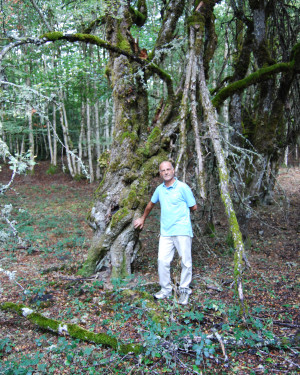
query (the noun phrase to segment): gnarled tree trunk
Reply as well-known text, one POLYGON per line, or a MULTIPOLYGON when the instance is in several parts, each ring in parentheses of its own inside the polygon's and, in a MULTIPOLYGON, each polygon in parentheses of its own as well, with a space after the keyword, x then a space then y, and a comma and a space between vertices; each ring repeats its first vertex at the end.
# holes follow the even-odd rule
MULTIPOLYGON (((262 73, 261 79, 257 80, 255 88, 250 94, 255 100, 246 102, 242 98, 243 88, 232 95, 230 101, 231 142, 237 148, 233 150, 235 157, 231 157, 232 163, 232 178, 236 191, 233 197, 236 204, 237 217, 241 227, 244 239, 248 236, 248 222, 251 215, 252 207, 258 203, 268 203, 273 191, 280 161, 282 159, 285 148, 286 133, 286 121, 284 121, 284 109, 297 69, 297 57, 293 63, 293 55, 290 57, 290 68, 283 72, 279 81, 275 74, 263 77, 264 69, 279 66, 272 57, 272 52, 269 46, 268 36, 269 32, 267 25, 271 23, 276 13, 276 3, 269 3, 262 0, 249 2, 252 18, 247 18, 243 8, 235 9, 238 20, 237 25, 244 24, 245 31, 243 40, 237 40, 238 58, 236 62, 232 82, 241 81, 246 77, 252 58, 262 73)), ((286 56, 286 66, 289 63, 286 56)), ((299 49, 299 45, 295 50, 299 49)))
MULTIPOLYGON (((96 202, 89 215, 89 221, 95 232, 93 242, 86 261, 81 271, 82 274, 90 274, 100 269, 105 265, 111 265, 112 271, 112 277, 124 276, 131 273, 131 264, 139 247, 139 232, 133 228, 133 220, 141 214, 149 198, 148 193, 150 182, 158 172, 160 163, 167 158, 168 138, 164 136, 159 125, 154 124, 149 132, 148 105, 148 98, 145 86, 147 78, 146 70, 142 68, 140 63, 134 61, 126 56, 110 51, 110 61, 106 71, 113 88, 114 112, 114 131, 109 160, 104 177, 96 192, 96 202)), ((136 47, 129 31, 134 19, 129 7, 124 5, 116 10, 122 14, 116 14, 107 18, 106 38, 109 43, 129 52, 133 53, 136 47)), ((174 14, 170 14, 170 18, 179 19, 183 6, 179 0, 172 2, 174 14)), ((172 37, 174 26, 167 26, 172 37)), ((146 13, 146 9, 140 4, 140 12, 146 13)), ((171 100, 165 112, 170 112, 171 100)), ((162 32, 161 38, 166 38, 162 32)))

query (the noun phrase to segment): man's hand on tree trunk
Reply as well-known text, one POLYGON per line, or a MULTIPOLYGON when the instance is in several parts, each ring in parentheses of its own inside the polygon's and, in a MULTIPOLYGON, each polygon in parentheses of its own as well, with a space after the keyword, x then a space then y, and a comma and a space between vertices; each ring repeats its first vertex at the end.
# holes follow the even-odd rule
POLYGON ((144 224, 145 220, 145 219, 141 217, 141 218, 136 219, 134 222, 134 228, 137 229, 143 229, 144 224))
POLYGON ((137 229, 143 229, 144 223, 146 219, 151 211, 155 204, 150 201, 147 205, 144 212, 143 216, 134 221, 134 228, 137 229))

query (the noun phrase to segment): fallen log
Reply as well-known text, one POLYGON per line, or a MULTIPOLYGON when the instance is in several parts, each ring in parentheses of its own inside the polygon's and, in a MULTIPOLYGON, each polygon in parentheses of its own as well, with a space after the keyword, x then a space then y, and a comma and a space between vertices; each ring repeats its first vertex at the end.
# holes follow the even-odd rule
MULTIPOLYGON (((16 312, 18 315, 23 316, 31 322, 41 328, 55 333, 59 335, 67 336, 87 342, 98 344, 111 348, 122 354, 133 354, 137 355, 143 352, 145 348, 145 344, 136 344, 132 343, 126 344, 116 338, 105 333, 95 333, 82 328, 76 324, 71 324, 45 317, 43 314, 36 312, 25 305, 7 302, 0 305, 0 310, 16 312)), ((264 347, 275 348, 280 348, 284 349, 288 346, 298 346, 299 342, 299 331, 295 336, 279 338, 275 337, 271 339, 261 339, 251 345, 242 339, 237 339, 232 336, 221 337, 216 329, 212 329, 212 334, 202 336, 185 337, 181 337, 181 342, 174 343, 159 335, 156 335, 158 342, 158 346, 162 346, 165 350, 171 349, 173 353, 175 345, 178 352, 194 352, 193 348, 195 344, 199 344, 203 339, 218 342, 224 355, 224 361, 227 362, 228 358, 225 347, 249 347, 260 349, 264 347)), ((132 293, 126 295, 135 298, 136 296, 132 293)), ((150 317, 155 321, 156 315, 150 317)))
POLYGON ((0 309, 4 311, 15 311, 18 315, 26 317, 29 321, 41 328, 55 333, 59 335, 67 336, 84 341, 102 345, 106 347, 110 347, 123 354, 127 354, 131 353, 138 354, 142 351, 142 346, 134 344, 125 344, 121 342, 116 338, 105 333, 95 333, 82 328, 76 324, 70 324, 46 317, 42 314, 35 311, 22 304, 18 304, 7 302, 0 305, 0 309))

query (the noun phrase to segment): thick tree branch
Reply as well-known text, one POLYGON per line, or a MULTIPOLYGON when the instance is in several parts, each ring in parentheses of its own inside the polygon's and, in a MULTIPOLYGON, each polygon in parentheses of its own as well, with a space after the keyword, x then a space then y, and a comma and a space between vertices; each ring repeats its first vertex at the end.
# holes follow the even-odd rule
POLYGON ((212 100, 214 107, 218 109, 227 98, 240 91, 245 89, 250 86, 257 83, 265 81, 269 79, 274 75, 280 73, 289 73, 293 72, 298 75, 300 71, 300 43, 297 43, 293 48, 291 52, 290 62, 284 63, 280 63, 276 64, 266 67, 264 67, 251 74, 247 77, 232 83, 227 86, 219 91, 212 100))
POLYGON ((160 30, 155 46, 151 53, 149 55, 150 59, 153 59, 156 53, 160 52, 159 60, 161 61, 166 53, 165 51, 163 54, 162 50, 167 47, 165 46, 169 43, 174 39, 174 33, 177 26, 178 19, 180 18, 183 12, 186 1, 182 0, 171 0, 168 4, 167 8, 164 10, 163 19, 163 23, 160 30))
POLYGON ((139 63, 143 67, 148 70, 156 74, 166 83, 168 91, 169 97, 174 97, 173 82, 171 76, 165 71, 157 66, 156 64, 143 59, 129 52, 111 44, 102 39, 94 35, 78 33, 74 34, 64 34, 61 32, 51 32, 45 34, 41 36, 43 43, 52 41, 53 42, 60 40, 66 40, 70 42, 75 42, 79 41, 84 43, 96 45, 118 54, 126 56, 130 60, 139 63))
POLYGON ((293 61, 288 63, 280 63, 269 66, 265 68, 262 68, 251 74, 247 77, 238 81, 234 82, 230 84, 226 87, 220 90, 220 92, 211 100, 215 108, 219 108, 226 99, 231 96, 235 93, 245 89, 250 86, 257 83, 268 80, 269 78, 278 73, 285 72, 289 72, 294 69, 294 65, 293 61))

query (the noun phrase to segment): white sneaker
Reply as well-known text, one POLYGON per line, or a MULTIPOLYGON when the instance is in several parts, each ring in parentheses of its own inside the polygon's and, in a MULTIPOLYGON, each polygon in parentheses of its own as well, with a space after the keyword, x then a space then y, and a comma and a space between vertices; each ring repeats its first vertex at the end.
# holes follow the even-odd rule
POLYGON ((185 290, 184 289, 180 291, 180 295, 178 303, 182 305, 187 305, 188 303, 189 297, 189 293, 185 290))
POLYGON ((160 291, 155 294, 154 293, 154 298, 157 299, 165 299, 169 298, 172 294, 173 293, 165 293, 164 291, 160 290, 160 291))

